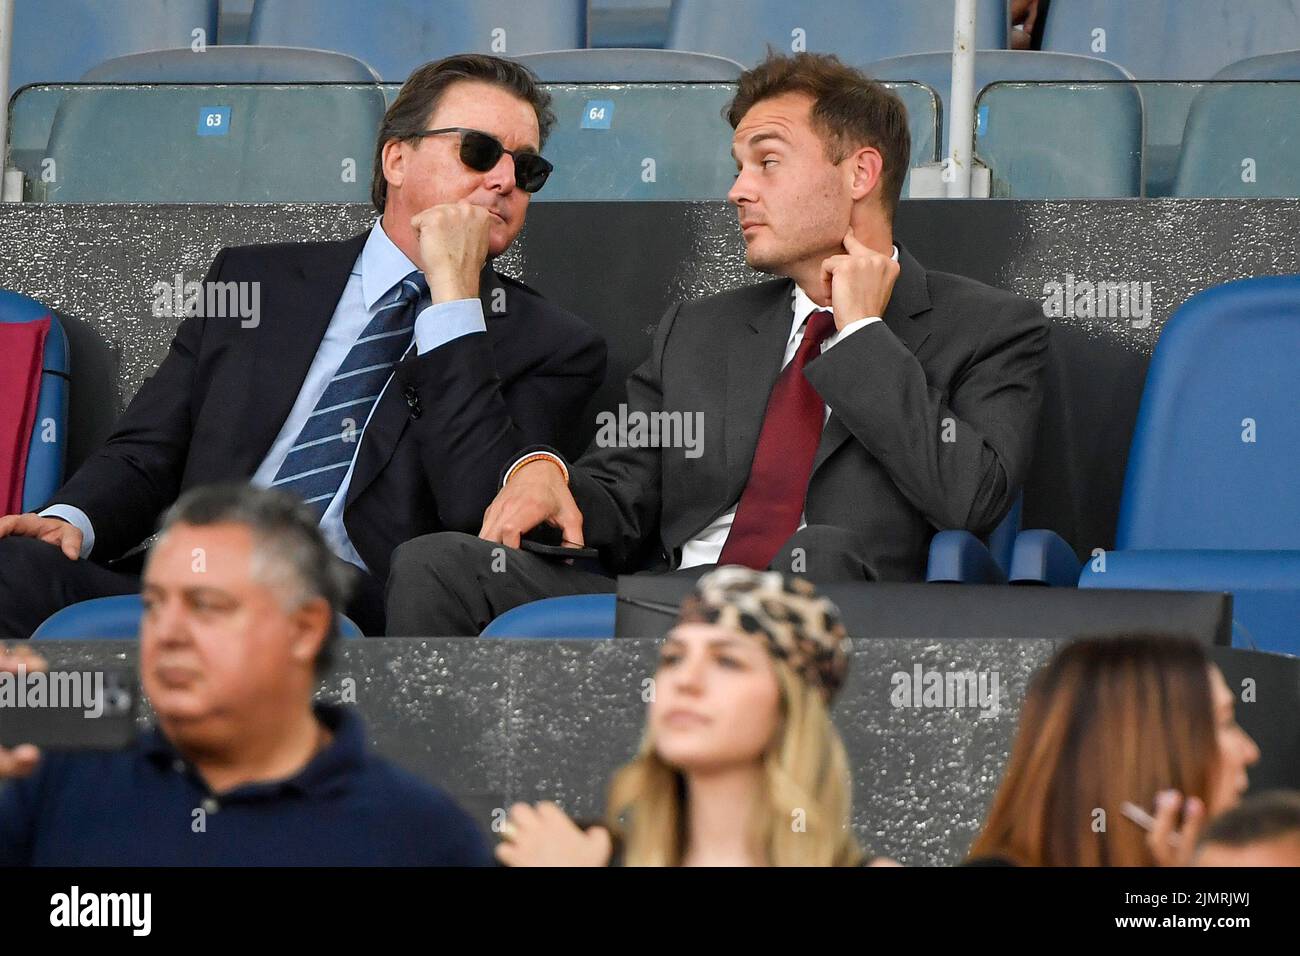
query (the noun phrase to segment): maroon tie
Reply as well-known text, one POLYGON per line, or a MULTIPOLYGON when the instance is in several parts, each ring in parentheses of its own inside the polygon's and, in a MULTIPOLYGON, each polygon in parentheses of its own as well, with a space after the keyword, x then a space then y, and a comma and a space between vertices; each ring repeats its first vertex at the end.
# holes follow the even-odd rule
POLYGON ((781 547, 798 528, 814 460, 824 423, 824 402, 803 374, 806 364, 821 353, 822 342, 835 330, 833 316, 830 310, 818 310, 810 314, 797 353, 780 375, 771 392, 750 473, 718 564, 737 564, 760 570, 766 569, 781 547))

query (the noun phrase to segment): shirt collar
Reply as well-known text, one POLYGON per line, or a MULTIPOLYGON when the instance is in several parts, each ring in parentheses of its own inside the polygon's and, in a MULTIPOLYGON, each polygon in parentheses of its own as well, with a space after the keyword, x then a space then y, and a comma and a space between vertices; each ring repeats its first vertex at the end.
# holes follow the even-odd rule
POLYGON ((362 292, 366 309, 372 311, 380 299, 413 271, 418 271, 418 267, 395 245, 385 232, 381 218, 375 222, 363 248, 359 261, 362 292))
MULTIPOLYGON (((793 310, 793 322, 790 334, 790 338, 797 336, 800 330, 812 312, 823 307, 817 305, 807 294, 803 289, 796 284, 794 289, 792 306, 793 310)), ((899 251, 897 245, 893 245, 892 259, 897 262, 899 258, 899 251)), ((858 318, 867 318, 867 316, 862 316, 858 318)))
MULTIPOLYGON (((304 768, 292 777, 282 780, 245 784, 219 796, 223 801, 235 797, 253 797, 293 791, 307 795, 322 795, 337 790, 364 764, 366 743, 363 721, 351 708, 317 702, 313 707, 316 718, 333 734, 330 743, 312 758, 304 768)), ((174 765, 180 759, 192 775, 192 769, 159 727, 153 726, 140 737, 140 748, 144 755, 160 765, 174 765)))

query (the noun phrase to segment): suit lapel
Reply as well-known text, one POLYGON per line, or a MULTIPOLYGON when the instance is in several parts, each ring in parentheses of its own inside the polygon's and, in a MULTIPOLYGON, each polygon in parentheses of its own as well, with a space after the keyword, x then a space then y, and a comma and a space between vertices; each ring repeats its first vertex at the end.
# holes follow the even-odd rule
POLYGON ((771 391, 779 374, 793 319, 792 304, 793 282, 774 283, 769 300, 751 313, 732 317, 727 348, 725 441, 727 474, 743 483, 748 476, 771 391))
MULTIPOLYGON (((915 356, 929 336, 931 331, 927 322, 919 317, 930 309, 926 271, 902 245, 898 243, 900 271, 882 320, 891 331, 915 356)), ((832 410, 822 434, 813 463, 813 473, 852 435, 847 426, 832 410)))
POLYGON ((252 453, 253 467, 263 459, 283 425, 298 396, 358 256, 366 241, 368 231, 348 240, 319 244, 289 266, 284 277, 277 280, 273 293, 274 314, 264 317, 255 340, 254 373, 248 383, 252 407, 258 414, 246 416, 248 447, 252 453))
MULTIPOLYGON (((346 501, 345 507, 349 507, 385 468, 395 452, 397 444, 410 421, 410 408, 403 396, 391 394, 395 386, 391 379, 364 431, 346 501)), ((503 327, 495 324, 496 319, 504 318, 509 314, 510 296, 507 288, 488 263, 480 275, 480 297, 490 339, 494 339, 503 327)), ((399 363, 399 367, 418 360, 419 356, 412 352, 399 363)), ((425 395, 420 399, 426 403, 436 397, 425 395)))

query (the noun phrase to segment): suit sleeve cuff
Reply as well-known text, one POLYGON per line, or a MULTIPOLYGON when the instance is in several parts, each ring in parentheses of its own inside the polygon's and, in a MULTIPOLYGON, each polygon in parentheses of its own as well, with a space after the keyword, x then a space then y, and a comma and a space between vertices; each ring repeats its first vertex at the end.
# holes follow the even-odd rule
POLYGON ((836 342, 842 341, 855 332, 873 323, 882 321, 881 317, 877 316, 870 316, 848 324, 839 333, 839 337, 836 342))
POLYGON ((501 482, 503 488, 517 468, 526 461, 543 459, 554 462, 563 474, 567 485, 569 478, 569 471, 567 465, 559 455, 543 450, 535 450, 518 456, 505 470, 501 482))
POLYGON ((86 560, 94 546, 95 536, 93 527, 87 515, 80 509, 74 506, 63 504, 54 504, 38 513, 43 517, 53 517, 63 519, 81 531, 83 537, 79 557, 86 560))
POLYGON ((465 335, 477 332, 487 332, 481 302, 477 297, 434 304, 424 309, 416 319, 414 334, 417 353, 422 355, 465 335))

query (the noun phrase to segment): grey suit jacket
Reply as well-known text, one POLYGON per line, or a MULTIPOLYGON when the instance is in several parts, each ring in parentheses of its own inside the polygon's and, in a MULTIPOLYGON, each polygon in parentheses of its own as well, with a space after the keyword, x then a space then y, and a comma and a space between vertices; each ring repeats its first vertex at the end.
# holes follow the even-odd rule
MULTIPOLYGON (((808 364, 804 374, 832 410, 817 450, 805 504, 806 522, 838 526, 860 533, 864 555, 882 580, 923 580, 929 540, 937 529, 967 529, 981 535, 992 530, 1011 506, 1028 471, 1041 400, 1048 327, 1037 304, 963 277, 926 270, 900 246, 900 273, 882 321, 863 328, 808 364)), ((612 444, 606 429, 571 469, 570 486, 584 517, 584 538, 611 570, 625 572, 653 566, 676 567, 682 545, 737 504, 749 474, 771 389, 780 373, 792 319, 793 281, 780 279, 672 306, 659 326, 650 355, 627 382, 626 425, 612 444), (657 433, 635 414, 676 413, 703 421, 701 447, 646 447, 657 433)))

